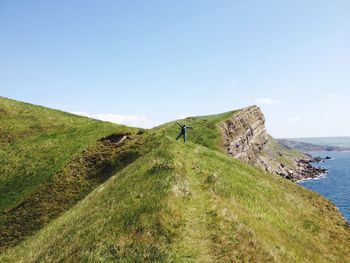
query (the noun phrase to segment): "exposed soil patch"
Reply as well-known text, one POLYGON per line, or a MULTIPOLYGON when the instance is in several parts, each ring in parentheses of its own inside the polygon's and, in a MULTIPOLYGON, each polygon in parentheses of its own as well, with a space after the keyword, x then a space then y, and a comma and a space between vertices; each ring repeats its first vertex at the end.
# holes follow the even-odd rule
POLYGON ((132 133, 126 132, 124 133, 113 134, 102 138, 98 141, 103 141, 101 142, 108 141, 114 143, 121 143, 126 139, 130 138, 130 134, 132 133))

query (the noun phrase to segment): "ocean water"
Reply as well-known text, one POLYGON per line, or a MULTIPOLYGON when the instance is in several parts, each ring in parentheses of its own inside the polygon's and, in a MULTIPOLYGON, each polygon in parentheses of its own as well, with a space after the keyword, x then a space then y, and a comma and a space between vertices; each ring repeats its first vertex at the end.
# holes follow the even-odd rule
POLYGON ((308 179, 300 181, 299 184, 307 188, 319 193, 324 196, 335 204, 339 209, 348 222, 350 223, 350 152, 312 152, 311 155, 324 157, 329 156, 335 159, 330 160, 326 160, 322 163, 314 164, 314 166, 319 166, 327 168, 329 170, 327 174, 321 175, 320 177, 313 179, 308 179))

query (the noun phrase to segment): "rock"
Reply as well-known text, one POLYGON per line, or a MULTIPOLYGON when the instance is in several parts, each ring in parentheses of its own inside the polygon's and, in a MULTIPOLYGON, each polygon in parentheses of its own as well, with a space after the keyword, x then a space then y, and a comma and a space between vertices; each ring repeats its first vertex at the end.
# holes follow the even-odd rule
POLYGON ((314 157, 313 160, 313 162, 318 163, 322 162, 322 158, 320 157, 314 157))
POLYGON ((240 112, 236 114, 231 118, 225 121, 220 124, 220 128, 222 132, 224 144, 224 147, 227 153, 234 157, 250 164, 255 164, 257 160, 259 154, 267 142, 267 133, 264 124, 265 124, 265 120, 264 116, 260 110, 257 106, 253 106, 241 110, 240 112))
POLYGON ((223 146, 226 152, 233 157, 247 163, 258 167, 268 172, 274 173, 290 180, 294 181, 311 177, 315 177, 327 171, 322 168, 312 167, 311 162, 321 162, 322 158, 318 157, 314 158, 310 155, 301 153, 297 156, 287 153, 292 151, 273 139, 267 132, 265 126, 265 119, 263 114, 257 106, 252 106, 241 110, 230 118, 220 123, 219 126, 222 134, 223 146))

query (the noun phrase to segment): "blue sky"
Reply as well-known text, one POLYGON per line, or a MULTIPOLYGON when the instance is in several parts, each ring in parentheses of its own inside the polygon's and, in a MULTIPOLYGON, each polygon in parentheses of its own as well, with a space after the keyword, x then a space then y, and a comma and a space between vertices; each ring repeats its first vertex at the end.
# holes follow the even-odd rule
POLYGON ((1 0, 0 5, 0 95, 11 98, 127 124, 147 127, 184 116, 217 113, 256 104, 265 112, 269 132, 277 137, 334 136, 350 136, 350 0, 257 1, 206 1, 202 0, 162 1, 12 1, 1 0))

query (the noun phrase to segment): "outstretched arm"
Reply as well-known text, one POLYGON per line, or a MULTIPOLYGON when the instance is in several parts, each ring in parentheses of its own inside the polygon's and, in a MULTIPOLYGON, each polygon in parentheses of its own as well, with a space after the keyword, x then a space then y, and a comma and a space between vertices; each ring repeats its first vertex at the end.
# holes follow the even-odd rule
POLYGON ((177 123, 182 129, 183 126, 177 122, 177 123))
POLYGON ((194 128, 191 126, 186 126, 187 128, 192 129, 194 128))

